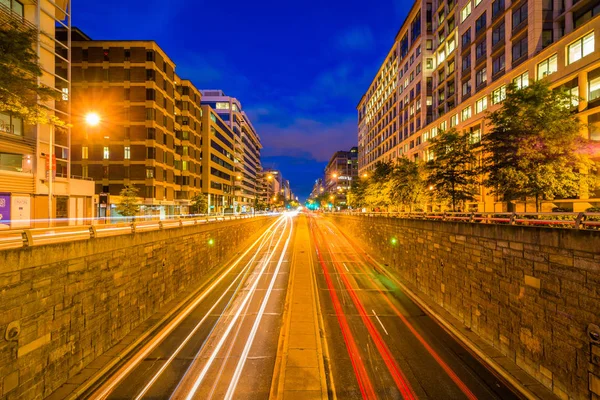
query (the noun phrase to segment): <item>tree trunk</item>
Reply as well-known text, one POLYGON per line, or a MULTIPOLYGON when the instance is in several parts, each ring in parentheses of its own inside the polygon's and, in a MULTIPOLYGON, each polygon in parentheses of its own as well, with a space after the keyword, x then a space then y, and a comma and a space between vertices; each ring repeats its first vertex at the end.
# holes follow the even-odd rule
POLYGON ((540 212, 540 204, 539 195, 537 192, 535 197, 536 199, 536 212, 540 212))

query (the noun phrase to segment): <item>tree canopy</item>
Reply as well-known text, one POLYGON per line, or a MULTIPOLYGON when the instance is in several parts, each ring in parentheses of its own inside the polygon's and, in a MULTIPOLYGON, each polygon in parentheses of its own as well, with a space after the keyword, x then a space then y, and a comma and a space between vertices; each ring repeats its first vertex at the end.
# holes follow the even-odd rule
POLYGON ((10 113, 15 116, 30 124, 51 124, 57 126, 65 126, 65 122, 58 118, 48 109, 38 103, 58 98, 59 94, 53 88, 38 84, 38 78, 43 74, 35 49, 38 39, 36 29, 26 29, 14 23, 7 23, 0 27, 0 72, 0 110, 10 113))
POLYGON ((431 148, 435 158, 427 163, 428 176, 429 182, 433 185, 436 197, 449 200, 453 211, 456 211, 458 203, 466 201, 472 201, 477 193, 478 175, 477 159, 468 135, 460 133, 454 128, 447 131, 441 131, 431 142, 431 148))
POLYGON ((545 79, 531 83, 528 87, 517 90, 514 85, 508 85, 506 97, 501 107, 487 116, 492 129, 481 139, 484 152, 482 171, 484 175, 484 184, 490 188, 493 193, 501 196, 507 201, 532 197, 536 199, 536 210, 540 211, 540 200, 576 196, 584 184, 588 186, 596 184, 591 181, 593 174, 588 174, 595 168, 586 150, 586 141, 580 134, 582 125, 573 112, 574 97, 564 89, 551 89, 545 79))
POLYGON ((127 185, 120 191, 121 201, 118 203, 116 208, 118 213, 126 217, 135 216, 139 212, 140 206, 138 203, 138 189, 131 185, 127 185))

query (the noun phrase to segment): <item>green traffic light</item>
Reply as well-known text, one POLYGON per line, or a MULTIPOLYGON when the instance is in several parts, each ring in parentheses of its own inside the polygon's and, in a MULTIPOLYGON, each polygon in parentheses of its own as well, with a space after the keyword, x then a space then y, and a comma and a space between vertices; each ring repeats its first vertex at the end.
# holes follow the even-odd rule
POLYGON ((394 245, 396 245, 398 241, 397 238, 393 237, 391 240, 391 244, 394 245))
POLYGON ((208 243, 210 246, 214 245, 214 238, 213 240, 212 238, 208 240, 208 243))

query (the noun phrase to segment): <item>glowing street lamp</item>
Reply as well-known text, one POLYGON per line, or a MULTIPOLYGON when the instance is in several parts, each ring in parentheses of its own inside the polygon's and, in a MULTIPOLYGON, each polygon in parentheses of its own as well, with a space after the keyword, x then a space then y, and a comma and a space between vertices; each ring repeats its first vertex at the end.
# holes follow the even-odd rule
POLYGON ((333 178, 337 178, 338 176, 338 174, 336 173, 334 173, 332 174, 333 178))
POLYGON ((85 116, 85 121, 88 126, 93 127, 97 126, 101 121, 100 115, 95 112, 88 112, 85 116))
POLYGON ((362 176, 363 178, 367 178, 368 176, 367 172, 366 174, 365 172, 362 176))

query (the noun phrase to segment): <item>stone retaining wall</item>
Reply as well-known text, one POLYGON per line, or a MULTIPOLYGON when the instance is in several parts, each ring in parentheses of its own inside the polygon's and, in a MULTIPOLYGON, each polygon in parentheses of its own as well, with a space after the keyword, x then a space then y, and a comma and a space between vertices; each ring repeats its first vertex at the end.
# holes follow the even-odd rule
POLYGON ((417 295, 435 302, 461 321, 473 331, 562 398, 600 400, 600 344, 594 344, 587 332, 589 324, 600 325, 600 232, 531 227, 406 220, 393 218, 332 215, 332 219, 343 231, 359 240, 380 260, 386 263, 399 279, 417 289, 417 295), (392 238, 397 238, 397 243, 393 245, 392 238))
POLYGON ((249 238, 273 221, 273 217, 254 218, 81 241, 0 252, 0 399, 37 399, 45 397, 107 350, 177 295, 200 286, 209 272, 224 261, 232 257, 249 238), (8 337, 16 331, 20 333, 14 338, 8 337))

